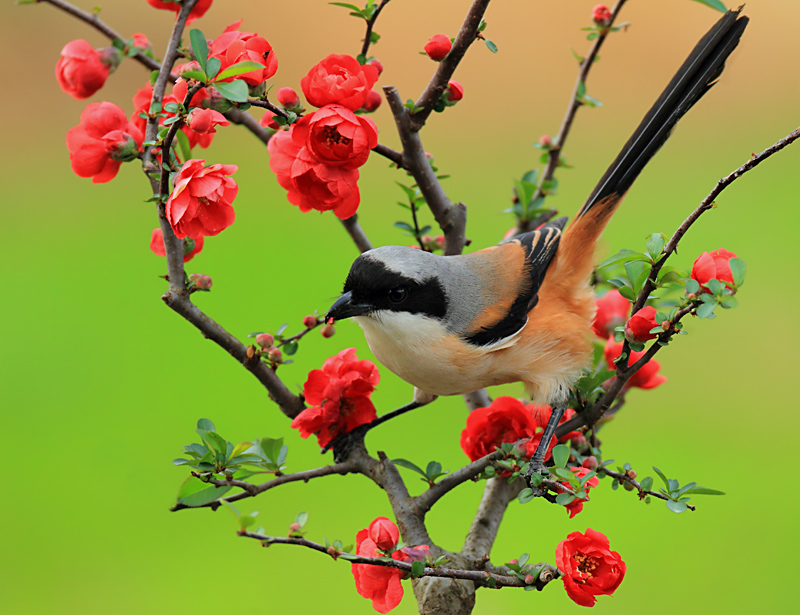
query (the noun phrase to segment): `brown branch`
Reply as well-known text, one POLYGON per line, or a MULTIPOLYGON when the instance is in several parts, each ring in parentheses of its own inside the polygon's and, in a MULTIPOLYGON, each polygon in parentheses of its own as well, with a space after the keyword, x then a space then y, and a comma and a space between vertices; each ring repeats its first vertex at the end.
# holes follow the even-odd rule
POLYGON ((372 244, 359 223, 357 213, 347 219, 340 221, 351 237, 358 250, 362 253, 367 251, 373 249, 372 244))
POLYGON ((215 510, 220 506, 221 501, 232 502, 252 497, 284 484, 301 481, 306 482, 312 479, 336 474, 343 475, 357 471, 357 464, 354 460, 295 473, 282 475, 258 485, 235 480, 230 481, 213 479, 204 481, 219 487, 230 486, 242 488, 243 492, 216 500, 202 506, 192 507, 178 503, 169 510, 176 511, 192 508, 211 508, 215 510))
POLYGON ((247 112, 236 109, 231 109, 224 114, 232 123, 243 126, 249 130, 256 137, 266 145, 269 141, 272 135, 266 128, 260 125, 259 121, 247 112))
POLYGON ((367 22, 366 32, 361 51, 361 54, 366 58, 369 50, 372 31, 375 23, 380 13, 390 0, 382 0, 381 4, 377 8, 370 19, 367 22))
POLYGON ((453 204, 446 195, 427 157, 418 132, 413 126, 411 117, 394 86, 384 86, 384 92, 396 123, 403 147, 402 159, 407 170, 413 175, 420 190, 445 236, 444 255, 460 254, 465 244, 466 208, 462 203, 453 204))
MULTIPOLYGON (((249 98, 247 102, 253 106, 266 109, 274 114, 289 119, 289 113, 281 107, 275 105, 265 98, 249 98)), ((297 117, 302 117, 302 114, 298 114, 297 117)))
MULTIPOLYGON (((121 34, 100 20, 96 14, 89 13, 80 9, 69 3, 62 0, 35 0, 39 3, 47 3, 75 17, 91 26, 112 40, 120 40, 124 42, 128 40, 121 34)), ((157 61, 144 54, 141 50, 137 50, 133 58, 151 70, 160 70, 161 64, 157 61)))
POLYGON ((477 38, 479 27, 490 0, 474 0, 447 56, 439 63, 436 71, 415 105, 418 110, 411 118, 411 124, 414 131, 419 131, 432 111, 434 106, 438 102, 456 69, 469 47, 477 38))
MULTIPOLYGON (((603 473, 622 482, 630 483, 638 492, 640 500, 649 495, 665 501, 672 501, 672 499, 660 493, 646 490, 643 490, 639 482, 623 473, 612 471, 604 467, 598 467, 597 470, 598 474, 602 472, 603 473)), ((692 511, 696 510, 695 506, 686 503, 687 508, 692 511)))
MULTIPOLYGON (((163 203, 166 197, 169 193, 169 179, 171 166, 166 162, 171 156, 171 151, 172 143, 178 131, 185 123, 185 115, 179 115, 177 120, 171 124, 164 138, 161 146, 162 160, 159 187, 159 195, 163 203)), ((188 110, 191 100, 198 91, 204 87, 204 83, 198 83, 189 88, 183 102, 184 108, 188 110)))
MULTIPOLYGON (((412 565, 408 563, 388 558, 370 558, 332 550, 324 545, 301 538, 288 538, 263 535, 251 532, 239 531, 240 536, 258 540, 265 546, 276 544, 292 545, 304 547, 329 555, 335 559, 342 559, 352 564, 361 564, 395 568, 411 575, 412 565)), ((474 582, 479 586, 492 587, 498 589, 502 587, 525 587, 527 583, 513 576, 506 576, 481 570, 472 570, 454 569, 439 567, 425 567, 421 576, 460 579, 474 582), (489 585, 491 579, 495 580, 493 584, 489 585)), ((557 571, 551 566, 548 572, 548 581, 557 578, 557 571)))
MULTIPOLYGON (((548 159, 538 185, 543 186, 543 182, 552 180, 560 159, 560 155, 570 131, 574 118, 578 109, 582 104, 579 99, 578 95, 581 84, 585 84, 598 53, 611 30, 620 10, 627 0, 618 0, 612 11, 611 19, 607 27, 601 29, 587 56, 583 59, 570 101, 557 136, 553 140, 553 144, 548 153, 548 159)), ((518 224, 518 233, 527 232, 537 227, 529 220, 520 220, 518 224)), ((546 195, 539 186, 532 197, 531 202, 546 195)))
POLYGON ((389 147, 379 143, 372 151, 385 157, 394 163, 399 168, 407 169, 404 163, 403 154, 389 147))

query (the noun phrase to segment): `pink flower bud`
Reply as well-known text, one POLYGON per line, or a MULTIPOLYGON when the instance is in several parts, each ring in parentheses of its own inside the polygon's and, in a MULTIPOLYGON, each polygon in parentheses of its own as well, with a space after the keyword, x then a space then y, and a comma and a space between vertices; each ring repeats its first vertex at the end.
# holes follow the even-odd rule
POLYGON ((190 71, 200 71, 201 67, 197 61, 193 60, 189 62, 178 66, 176 66, 176 71, 179 75, 183 75, 183 73, 190 71))
POLYGON ((264 348, 268 348, 274 345, 274 336, 268 333, 261 333, 256 336, 256 342, 260 347, 264 348))
POLYGON ((153 49, 151 44, 146 35, 139 33, 134 33, 131 38, 133 47, 134 47, 142 52, 146 55, 152 56, 153 49))
POLYGON ((392 521, 385 517, 378 517, 368 526, 368 535, 378 548, 384 551, 389 551, 393 549, 399 540, 399 531, 397 527, 392 521))
POLYGON ((447 90, 449 93, 449 98, 450 102, 456 102, 462 99, 464 91, 462 85, 456 81, 452 80, 448 82, 448 86, 447 90))
POLYGON ((214 134, 216 131, 215 126, 219 125, 224 126, 230 125, 230 122, 218 111, 211 109, 193 108, 187 117, 186 123, 192 131, 201 134, 214 134))
POLYGON ((308 329, 317 326, 317 320, 316 316, 308 315, 303 318, 302 322, 304 327, 308 329))
POLYGON ((585 458, 582 463, 581 466, 590 470, 595 470, 599 465, 598 461, 596 457, 592 455, 585 458))
POLYGON ((625 336, 628 341, 632 343, 641 343, 657 337, 656 333, 650 333, 650 330, 658 326, 655 320, 656 310, 653 306, 646 306, 637 312, 626 321, 625 328, 625 336))
POLYGON ((276 364, 282 362, 282 353, 280 349, 274 347, 269 349, 268 356, 269 361, 276 364))
POLYGON ((295 523, 290 524, 289 529, 292 532, 297 532, 301 530, 303 528, 300 524, 295 522, 295 523))
POLYGON ((277 90, 277 99, 280 104, 285 107, 296 107, 300 105, 299 95, 290 87, 284 87, 277 90))
POLYGON ((548 149, 552 147, 552 140, 550 136, 546 135, 542 135, 539 140, 538 142, 541 147, 545 149, 548 149))
POLYGON ((510 560, 508 563, 510 565, 517 565, 519 564, 519 560, 515 558, 515 559, 510 560))
POLYGON ((382 101, 380 94, 374 90, 370 90, 367 94, 365 103, 363 109, 368 112, 373 112, 378 109, 382 101))
POLYGON ((531 574, 527 574, 524 580, 526 584, 532 584, 535 580, 534 576, 531 574))
POLYGON ((384 68, 381 62, 375 58, 371 58, 367 63, 367 65, 371 65, 375 67, 378 71, 378 75, 382 74, 384 68))
POLYGON ((322 337, 327 339, 331 337, 335 334, 335 330, 333 324, 326 324, 321 327, 321 333, 322 337))
POLYGON ((443 34, 437 34, 430 38, 428 43, 424 46, 425 53, 433 60, 440 61, 446 57, 451 50, 452 44, 449 38, 443 34))
POLYGON ((209 290, 213 284, 212 279, 208 276, 203 274, 199 274, 195 273, 188 276, 190 281, 194 284, 197 289, 204 290, 209 290))
POLYGON ((594 7, 592 11, 592 15, 593 21, 597 24, 601 26, 607 26, 611 21, 611 12, 607 6, 602 4, 599 4, 594 7))

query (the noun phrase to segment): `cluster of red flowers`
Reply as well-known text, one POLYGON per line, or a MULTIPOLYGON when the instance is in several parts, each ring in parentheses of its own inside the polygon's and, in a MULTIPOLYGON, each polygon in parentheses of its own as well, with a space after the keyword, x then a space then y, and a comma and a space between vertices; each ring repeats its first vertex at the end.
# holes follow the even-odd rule
POLYGON ((321 61, 301 80, 301 87, 308 102, 320 110, 304 116, 287 131, 279 131, 269 141, 270 165, 280 184, 288 193, 288 200, 302 211, 333 211, 338 218, 345 219, 356 213, 360 200, 357 182, 359 177, 358 168, 366 162, 371 149, 377 145, 377 128, 371 120, 354 114, 359 109, 367 110, 377 108, 377 103, 371 97, 378 94, 371 90, 379 75, 379 62, 362 65, 352 56, 331 54, 321 61))
MULTIPOLYGON (((396 525, 386 517, 378 517, 368 527, 358 532, 356 539, 356 555, 371 558, 389 556, 395 560, 409 563, 427 560, 430 552, 427 545, 397 548, 399 540, 399 531, 396 525)), ((399 604, 403 596, 403 589, 400 581, 405 575, 400 569, 366 564, 353 564, 352 569, 357 591, 362 597, 372 600, 373 608, 380 613, 386 614, 399 604)))
POLYGON ((357 359, 355 348, 347 348, 325 361, 321 369, 311 371, 304 386, 304 397, 311 406, 302 411, 292 422, 291 427, 299 430, 302 437, 307 439, 311 434, 316 435, 320 446, 326 446, 339 435, 346 433, 359 426, 370 422, 376 418, 376 410, 369 397, 380 380, 377 367, 370 361, 357 359))

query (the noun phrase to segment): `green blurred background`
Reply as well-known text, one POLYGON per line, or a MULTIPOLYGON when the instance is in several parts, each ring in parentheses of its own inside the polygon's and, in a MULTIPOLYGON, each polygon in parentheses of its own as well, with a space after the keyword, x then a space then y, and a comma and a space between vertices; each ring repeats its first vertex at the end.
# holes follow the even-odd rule
MULTIPOLYGON (((126 165, 112 183, 95 186, 71 173, 63 137, 86 106, 59 91, 52 70, 64 43, 82 37, 99 47, 108 43, 93 30, 46 5, 16 6, 6 1, 0 8, 0 46, 7 82, 0 170, 4 219, 2 400, 6 482, 0 541, 5 613, 215 613, 225 610, 371 613, 370 603, 357 595, 348 565, 288 546, 264 550, 235 536, 235 522, 226 511, 167 511, 187 471, 171 466, 200 417, 210 417, 228 440, 286 436, 291 472, 325 463, 313 441, 302 441, 253 378, 161 303, 164 263, 147 249, 156 218, 145 180, 136 165, 126 165)), ((534 561, 554 559, 554 548, 570 531, 603 530, 628 564, 628 576, 615 596, 598 600, 598 612, 639 613, 774 612, 793 603, 798 496, 789 479, 791 462, 768 454, 791 453, 799 424, 795 396, 798 291, 789 273, 796 266, 798 145, 736 182, 685 239, 675 264, 687 269, 701 251, 725 247, 747 260, 748 276, 737 310, 687 324, 690 334, 659 356, 670 382, 653 391, 632 391, 625 411, 602 433, 606 456, 631 463, 643 474, 655 464, 674 477, 725 490, 725 498, 695 497, 698 512, 678 515, 601 484, 582 514, 570 521, 562 509, 538 503, 510 506, 491 559, 499 563, 529 551, 534 561)), ((469 205, 469 234, 476 248, 495 243, 509 227, 510 180, 538 164, 538 136, 556 133, 577 71, 570 47, 583 55, 593 0, 492 3, 486 35, 499 46, 499 54, 475 44, 456 74, 466 93, 458 106, 432 118, 422 137, 443 174, 448 195, 469 205)), ((642 246, 648 232, 670 233, 723 176, 797 126, 800 5, 794 0, 754 0, 746 8, 753 21, 719 85, 693 110, 632 190, 604 237, 603 253, 642 246)), ((212 162, 239 164, 236 224, 208 242, 187 270, 213 276, 214 292, 195 297, 200 306, 239 337, 286 323, 297 332, 303 315, 329 307, 356 252, 333 215, 303 214, 289 204, 268 168, 264 147, 239 128, 222 129, 210 151, 195 151, 212 162)), ((719 14, 690 0, 631 0, 623 11, 630 30, 612 36, 588 82, 588 93, 605 105, 580 111, 565 153, 574 169, 560 171, 561 192, 551 203, 571 216, 697 39, 719 14)), ((344 10, 319 1, 300 3, 219 0, 197 25, 211 38, 238 18, 271 41, 280 61, 275 86, 295 86, 311 66, 329 53, 356 53, 364 28, 344 10)), ((309 511, 308 538, 352 540, 377 515, 392 515, 382 493, 360 476, 348 476, 290 485, 241 504, 244 511, 258 510, 267 532, 282 535, 298 511, 309 511)), ((395 1, 387 7, 376 29, 383 37, 373 51, 386 67, 380 83, 397 85, 403 98, 416 98, 436 66, 417 52, 435 32, 455 36, 469 2, 395 1)), ((461 399, 445 399, 370 433, 367 447, 423 464, 436 458, 452 471, 467 461, 457 444, 466 416, 461 399)), ((402 218, 395 181, 404 178, 375 155, 362 170, 360 220, 375 244, 409 242, 391 223, 402 218)), ((443 547, 459 550, 480 496, 482 486, 470 483, 444 498, 428 517, 431 535, 443 547)), ((360 358, 372 358, 357 326, 343 322, 329 341, 314 333, 302 345, 295 364, 279 370, 288 385, 300 387, 308 371, 342 348, 356 345, 360 358)), ((146 32, 162 55, 172 18, 141 1, 106 1, 100 17, 127 34, 146 32)), ((557 582, 542 593, 479 591, 477 613, 539 608, 577 610, 557 582)), ((96 96, 132 111, 131 97, 148 77, 140 65, 127 61, 96 96)), ((374 400, 382 412, 408 400, 412 389, 384 369, 374 400)), ((386 145, 400 146, 386 104, 374 116, 386 145)), ((409 584, 398 613, 416 612, 409 584)), ((406 474, 412 493, 424 486, 406 474)))

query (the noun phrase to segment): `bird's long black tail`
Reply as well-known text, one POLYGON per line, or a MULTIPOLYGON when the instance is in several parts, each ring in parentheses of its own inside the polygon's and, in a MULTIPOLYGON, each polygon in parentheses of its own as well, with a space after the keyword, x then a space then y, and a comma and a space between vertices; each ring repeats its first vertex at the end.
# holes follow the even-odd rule
MULTIPOLYGON (((736 47, 749 20, 746 16, 740 16, 741 8, 727 12, 708 32, 699 42, 647 114, 599 182, 578 213, 578 217, 582 216, 598 204, 603 202, 608 207, 610 215, 618 202, 649 161, 662 146, 681 117, 712 87, 722 72, 727 58, 736 47)), ((597 221, 602 224, 607 216, 600 214, 597 221)))

